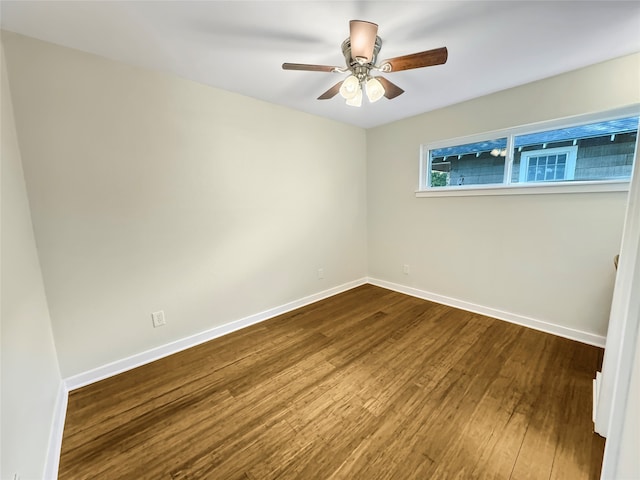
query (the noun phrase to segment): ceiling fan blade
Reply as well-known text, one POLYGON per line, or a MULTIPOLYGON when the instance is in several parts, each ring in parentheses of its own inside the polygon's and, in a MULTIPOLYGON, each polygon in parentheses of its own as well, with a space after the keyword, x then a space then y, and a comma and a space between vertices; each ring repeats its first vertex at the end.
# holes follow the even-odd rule
POLYGON ((343 81, 340 81, 318 97, 318 100, 322 100, 329 99, 333 98, 339 91, 343 81))
POLYGON ((372 59, 377 34, 378 26, 377 24, 365 21, 357 20, 352 20, 350 23, 350 37, 351 53, 352 59, 356 60, 359 58, 367 60, 363 63, 370 63, 372 59))
POLYGON ((446 63, 448 55, 447 47, 442 47, 435 49, 385 60, 382 64, 381 70, 385 72, 392 72, 418 68, 442 64, 446 63))
POLYGON ((390 100, 404 93, 404 90, 399 87, 383 77, 375 77, 383 86, 385 91, 384 96, 390 100))
POLYGON ((297 70, 310 71, 329 72, 333 72, 335 71, 340 67, 321 65, 306 64, 290 63, 283 63, 281 67, 285 70, 297 70))

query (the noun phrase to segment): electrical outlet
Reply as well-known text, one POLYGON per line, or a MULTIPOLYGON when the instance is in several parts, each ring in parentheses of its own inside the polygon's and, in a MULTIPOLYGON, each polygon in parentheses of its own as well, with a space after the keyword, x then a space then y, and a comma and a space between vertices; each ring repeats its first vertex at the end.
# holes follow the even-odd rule
POLYGON ((324 277, 324 270, 323 268, 319 268, 317 272, 317 275, 318 279, 323 279, 324 277))
POLYGON ((403 272, 405 275, 409 275, 410 271, 410 269, 409 265, 405 264, 404 266, 403 264, 403 272))
POLYGON ((165 314, 164 316, 164 311, 159 311, 151 314, 153 325, 154 329, 155 328, 166 325, 165 314))

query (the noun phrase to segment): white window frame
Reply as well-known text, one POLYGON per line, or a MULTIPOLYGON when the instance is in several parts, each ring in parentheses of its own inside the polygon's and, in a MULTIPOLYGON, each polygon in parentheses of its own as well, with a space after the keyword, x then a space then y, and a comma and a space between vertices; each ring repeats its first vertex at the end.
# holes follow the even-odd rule
POLYGON ((575 175, 576 161, 578 146, 568 146, 564 147, 551 148, 527 151, 523 151, 520 158, 519 183, 550 183, 546 180, 540 182, 526 180, 529 164, 530 157, 556 155, 567 154, 567 160, 565 166, 565 171, 564 180, 573 180, 575 175))
MULTIPOLYGON (((562 128, 566 128, 632 116, 640 116, 640 104, 636 104, 609 111, 563 118, 451 139, 423 143, 420 147, 419 172, 419 181, 418 188, 415 192, 416 197, 471 196, 490 195, 573 193, 610 192, 620 191, 628 192, 631 179, 615 180, 562 181, 528 182, 511 182, 514 157, 514 140, 515 136, 537 133, 562 128), (429 183, 431 167, 430 151, 437 149, 496 139, 507 137, 507 151, 505 159, 504 179, 502 184, 451 185, 444 187, 431 187, 429 183)), ((634 170, 638 161, 638 140, 636 140, 636 149, 634 163, 634 170)))

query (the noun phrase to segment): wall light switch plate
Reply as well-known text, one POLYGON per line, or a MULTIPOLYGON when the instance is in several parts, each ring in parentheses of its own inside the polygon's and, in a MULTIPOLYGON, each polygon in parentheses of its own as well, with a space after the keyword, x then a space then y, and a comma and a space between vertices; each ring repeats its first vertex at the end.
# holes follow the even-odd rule
POLYGON ((152 313, 152 320, 154 328, 155 328, 166 325, 165 314, 164 316, 164 311, 160 311, 152 313))

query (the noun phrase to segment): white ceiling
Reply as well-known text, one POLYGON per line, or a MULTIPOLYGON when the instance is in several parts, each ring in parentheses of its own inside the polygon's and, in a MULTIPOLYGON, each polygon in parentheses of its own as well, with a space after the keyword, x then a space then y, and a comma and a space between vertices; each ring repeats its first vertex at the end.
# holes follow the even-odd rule
POLYGON ((0 5, 1 25, 4 29, 135 65, 173 73, 182 77, 259 99, 366 128, 379 125, 609 59, 640 51, 640 1, 376 1, 118 1, 2 1, 0 5), (394 100, 383 99, 374 104, 363 103, 361 108, 346 106, 339 95, 330 100, 315 100, 318 96, 346 75, 332 73, 285 71, 280 66, 285 62, 344 66, 340 45, 349 34, 348 23, 352 18, 378 23, 383 46, 378 58, 383 59, 446 46, 450 57, 445 65, 386 74, 387 78, 406 91, 394 100))

